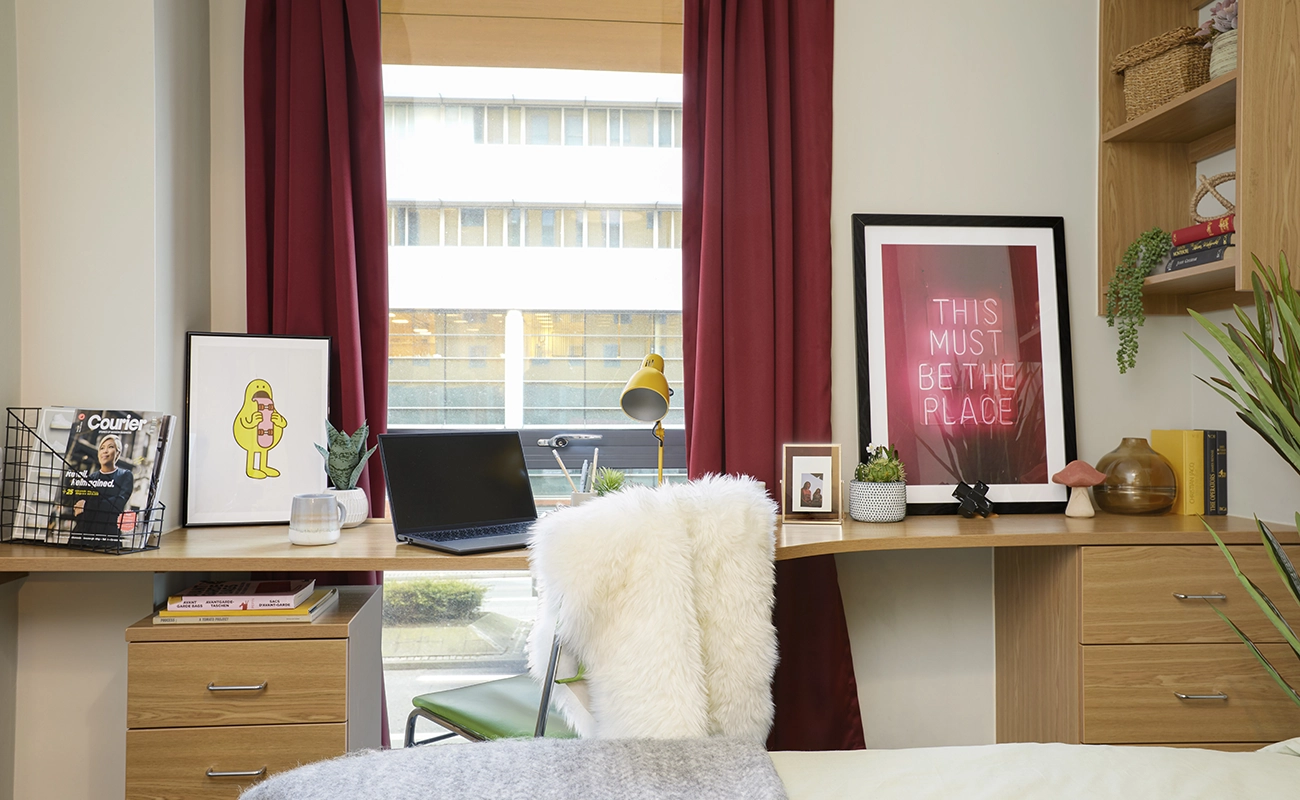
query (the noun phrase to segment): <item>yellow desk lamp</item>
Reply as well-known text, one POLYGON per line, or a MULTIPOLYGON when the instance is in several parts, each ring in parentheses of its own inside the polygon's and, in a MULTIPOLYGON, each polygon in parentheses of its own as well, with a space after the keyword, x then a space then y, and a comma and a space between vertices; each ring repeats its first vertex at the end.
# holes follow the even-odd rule
POLYGON ((663 483, 664 430, 662 422, 668 411, 671 391, 664 373, 664 362, 662 356, 651 353, 644 358, 641 366, 628 381, 620 397, 620 406, 625 413, 634 419, 654 422, 653 433, 658 440, 658 485, 663 483))

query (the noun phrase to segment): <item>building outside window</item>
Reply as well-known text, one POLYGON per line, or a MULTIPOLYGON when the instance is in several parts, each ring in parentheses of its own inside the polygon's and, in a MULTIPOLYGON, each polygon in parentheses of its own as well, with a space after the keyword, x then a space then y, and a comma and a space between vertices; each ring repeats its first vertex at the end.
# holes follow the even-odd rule
MULTIPOLYGON (((539 506, 567 497, 571 488, 541 441, 561 433, 588 433, 604 438, 574 442, 563 454, 574 474, 599 445, 602 465, 626 470, 634 481, 654 483, 657 444, 648 425, 625 417, 618 404, 620 391, 648 352, 663 355, 673 398, 665 425, 669 430, 668 479, 684 480, 681 284, 681 75, 384 65, 390 283, 390 429, 520 429, 539 506)), ((530 578, 516 573, 430 574, 401 572, 386 575, 386 591, 395 599, 412 580, 455 580, 483 588, 482 602, 470 619, 423 625, 385 625, 383 637, 391 732, 398 738, 412 695, 524 671, 523 643, 536 611, 530 578)))

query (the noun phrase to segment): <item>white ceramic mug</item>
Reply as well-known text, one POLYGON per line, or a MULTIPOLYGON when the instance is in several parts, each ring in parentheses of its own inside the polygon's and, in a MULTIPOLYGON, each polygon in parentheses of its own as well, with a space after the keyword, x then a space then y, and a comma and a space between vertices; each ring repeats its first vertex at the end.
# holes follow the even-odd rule
POLYGON ((293 497, 292 501, 289 526, 289 541, 296 545, 326 545, 339 541, 341 527, 347 515, 346 507, 330 494, 301 494, 293 497))

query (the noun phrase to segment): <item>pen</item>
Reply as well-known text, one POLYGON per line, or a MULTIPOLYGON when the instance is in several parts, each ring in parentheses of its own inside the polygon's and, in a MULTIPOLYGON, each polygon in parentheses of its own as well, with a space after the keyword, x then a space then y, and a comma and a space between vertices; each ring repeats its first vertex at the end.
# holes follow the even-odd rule
POLYGON ((591 474, 591 487, 594 491, 594 486, 599 454, 599 447, 594 448, 591 474))
POLYGON ((584 492, 588 491, 587 485, 589 461, 584 460, 580 476, 579 485, 579 491, 584 492))
POLYGON ((572 479, 559 454, 557 449, 552 448, 552 452, 566 479, 570 484, 572 491, 577 492, 577 488, 572 479))

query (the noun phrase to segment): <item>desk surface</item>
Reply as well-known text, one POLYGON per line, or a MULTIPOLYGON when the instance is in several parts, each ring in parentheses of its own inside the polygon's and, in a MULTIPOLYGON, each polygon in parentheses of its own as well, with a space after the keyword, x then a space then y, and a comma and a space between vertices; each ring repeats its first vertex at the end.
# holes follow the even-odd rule
MULTIPOLYGON (((160 549, 124 555, 108 555, 62 548, 0 543, 0 574, 30 572, 154 572, 185 571, 520 570, 529 568, 525 550, 465 556, 455 556, 396 542, 390 523, 372 522, 344 531, 338 544, 318 547, 290 546, 284 526, 262 526, 180 529, 163 535, 160 549)), ((1212 542, 1198 518, 1182 516, 1134 517, 1100 515, 1091 519, 1072 519, 1059 515, 1005 515, 993 518, 966 520, 952 516, 915 516, 898 523, 874 524, 846 520, 844 525, 786 525, 778 529, 777 560, 859 551, 972 548, 977 547, 1154 544, 1208 544, 1212 542)), ((1209 522, 1231 544, 1259 544, 1252 519, 1213 516, 1209 522)), ((1293 528, 1274 527, 1287 544, 1300 542, 1293 528)))

